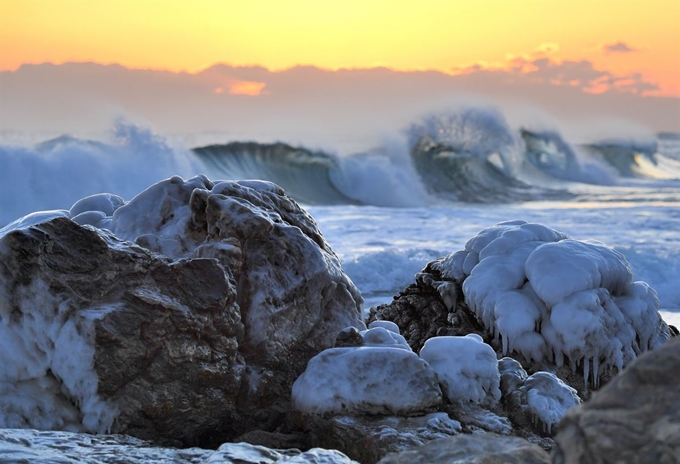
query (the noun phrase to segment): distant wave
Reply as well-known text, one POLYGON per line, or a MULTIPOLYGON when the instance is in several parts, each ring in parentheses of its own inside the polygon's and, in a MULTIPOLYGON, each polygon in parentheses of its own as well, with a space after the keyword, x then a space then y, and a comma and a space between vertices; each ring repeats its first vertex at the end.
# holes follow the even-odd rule
POLYGON ((233 142, 222 145, 212 145, 193 149, 194 153, 210 168, 218 173, 234 178, 242 179, 259 178, 269 180, 283 186, 287 193, 302 202, 313 204, 334 204, 359 203, 350 196, 345 194, 335 187, 330 178, 330 173, 338 169, 339 165, 337 158, 320 151, 313 151, 300 147, 294 147, 284 143, 263 144, 252 142, 233 142))

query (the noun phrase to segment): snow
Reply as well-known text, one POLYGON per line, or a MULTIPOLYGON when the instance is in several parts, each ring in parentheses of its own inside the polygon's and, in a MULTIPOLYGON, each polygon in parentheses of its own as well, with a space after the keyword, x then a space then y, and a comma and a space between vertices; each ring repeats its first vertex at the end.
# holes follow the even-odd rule
POLYGON ((520 389, 527 394, 527 408, 529 412, 536 421, 540 421, 543 425, 544 432, 551 434, 553 428, 562 418, 569 408, 580 404, 580 399, 575 389, 574 389, 563 382, 553 374, 547 372, 539 371, 530 376, 524 381, 524 385, 520 389))
POLYGON ((573 370, 580 364, 585 378, 597 387, 601 370, 615 367, 619 370, 640 353, 658 346, 669 337, 669 332, 658 311, 659 301, 655 291, 643 282, 633 282, 633 272, 623 254, 595 241, 579 241, 570 239, 564 234, 542 225, 518 220, 504 222, 485 229, 466 243, 465 250, 454 253, 434 264, 446 278, 464 278, 462 287, 466 303, 484 325, 492 332, 503 355, 514 352, 536 363, 548 358, 561 367, 567 357, 573 370))
POLYGON ((439 380, 448 399, 453 403, 465 404, 469 403, 495 405, 500 398, 500 375, 498 369, 498 362, 493 348, 483 342, 480 336, 475 334, 469 334, 463 337, 453 336, 434 337, 427 340, 420 352, 421 358, 429 363, 438 375, 439 380))
MULTIPOLYGON (((362 347, 336 348, 325 350, 310 360, 305 371, 294 383, 292 389, 292 400, 295 409, 307 414, 356 413, 409 415, 438 408, 442 398, 436 375, 430 366, 409 350, 387 346, 366 346, 362 347)), ((369 330, 388 332, 382 328, 375 328, 369 330)))

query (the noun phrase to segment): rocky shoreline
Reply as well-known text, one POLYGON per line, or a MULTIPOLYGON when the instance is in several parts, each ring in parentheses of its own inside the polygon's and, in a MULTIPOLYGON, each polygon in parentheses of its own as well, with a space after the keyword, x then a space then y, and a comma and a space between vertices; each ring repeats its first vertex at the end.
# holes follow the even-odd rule
POLYGON ((433 462, 456 458, 477 462, 498 452, 504 462, 678 462, 680 429, 679 332, 661 320, 655 290, 635 281, 625 258, 601 244, 576 241, 545 226, 514 221, 485 228, 461 250, 431 263, 389 304, 372 308, 368 320, 361 319, 362 297, 312 218, 275 184, 257 181, 213 182, 201 176, 186 180, 177 177, 155 184, 129 202, 105 193, 80 200, 69 210, 31 214, 0 230, 0 459, 58 462, 116 462, 122 452, 133 462, 433 462))

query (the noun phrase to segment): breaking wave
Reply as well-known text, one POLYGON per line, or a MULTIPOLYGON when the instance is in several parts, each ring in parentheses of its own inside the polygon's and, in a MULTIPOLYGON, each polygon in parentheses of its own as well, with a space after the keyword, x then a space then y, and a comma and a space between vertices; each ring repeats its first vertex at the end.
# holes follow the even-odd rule
POLYGON ((493 109, 473 107, 427 116, 416 121, 403 131, 385 139, 377 148, 351 154, 341 154, 328 150, 315 150, 283 143, 233 142, 187 149, 173 146, 163 137, 130 124, 116 123, 112 139, 106 143, 62 136, 31 147, 0 145, 0 226, 32 211, 68 207, 79 198, 96 193, 115 193, 128 199, 154 182, 175 175, 187 177, 203 173, 214 179, 265 179, 277 183, 300 202, 312 205, 360 204, 393 207, 413 207, 454 202, 497 203, 582 199, 583 195, 609 195, 609 201, 618 201, 616 188, 631 186, 648 188, 648 193, 635 194, 634 198, 643 198, 659 185, 673 190, 668 198, 676 198, 680 182, 680 137, 671 133, 652 140, 609 140, 581 145, 570 143, 557 131, 510 128, 501 113, 493 109))

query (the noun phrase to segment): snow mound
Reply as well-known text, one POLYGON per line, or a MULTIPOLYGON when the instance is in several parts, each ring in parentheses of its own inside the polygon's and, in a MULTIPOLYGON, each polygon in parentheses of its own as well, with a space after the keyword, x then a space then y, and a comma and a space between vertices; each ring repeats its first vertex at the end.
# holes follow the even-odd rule
MULTIPOLYGON (((335 348, 325 350, 310 360, 306 370, 294 383, 292 389, 292 401, 295 409, 307 414, 317 414, 359 412, 374 414, 410 415, 435 409, 440 405, 442 397, 436 374, 430 366, 411 351, 387 346, 363 346, 365 347, 335 348)), ((372 331, 385 329, 375 327, 372 331)))
POLYGON ((469 403, 495 405, 500 398, 500 376, 495 352, 490 346, 484 343, 479 335, 469 334, 463 337, 455 336, 448 336, 434 337, 427 340, 420 352, 421 358, 429 363, 437 374, 447 397, 451 402, 463 404, 469 403))
POLYGON ((670 337, 669 332, 658 311, 659 301, 656 292, 643 282, 633 282, 633 272, 622 254, 598 242, 572 240, 564 234, 542 225, 523 221, 507 221, 485 229, 467 242, 465 249, 452 254, 432 264, 444 277, 461 281, 466 304, 494 336, 494 342, 504 354, 515 352, 532 361, 553 360, 559 368, 568 360, 572 370, 581 365, 587 386, 589 377, 593 385, 597 387, 601 369, 615 367, 619 370, 642 352, 657 347, 670 337))

